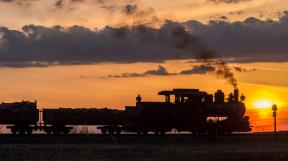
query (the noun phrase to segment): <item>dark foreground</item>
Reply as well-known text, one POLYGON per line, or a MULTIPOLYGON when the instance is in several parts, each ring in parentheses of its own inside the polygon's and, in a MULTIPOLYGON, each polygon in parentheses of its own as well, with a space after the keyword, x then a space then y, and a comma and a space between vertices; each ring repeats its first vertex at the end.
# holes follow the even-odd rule
POLYGON ((170 135, 160 136, 149 135, 145 136, 129 135, 113 136, 91 135, 50 136, 41 135, 25 136, 0 135, 0 160, 3 161, 151 161, 187 161, 191 160, 196 161, 255 161, 280 161, 288 160, 288 134, 279 135, 276 140, 272 134, 251 134, 247 135, 215 136, 170 135))

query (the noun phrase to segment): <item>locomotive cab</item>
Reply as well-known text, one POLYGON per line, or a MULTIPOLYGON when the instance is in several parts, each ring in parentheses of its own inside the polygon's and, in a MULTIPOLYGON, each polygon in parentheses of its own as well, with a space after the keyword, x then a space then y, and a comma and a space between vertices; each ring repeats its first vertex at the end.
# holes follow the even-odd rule
POLYGON ((173 97, 175 98, 173 103, 175 104, 184 103, 194 102, 195 103, 212 103, 213 101, 213 95, 211 95, 205 92, 199 91, 199 89, 174 89, 170 91, 169 90, 161 91, 157 94, 165 96, 165 102, 171 102, 171 97, 173 97))

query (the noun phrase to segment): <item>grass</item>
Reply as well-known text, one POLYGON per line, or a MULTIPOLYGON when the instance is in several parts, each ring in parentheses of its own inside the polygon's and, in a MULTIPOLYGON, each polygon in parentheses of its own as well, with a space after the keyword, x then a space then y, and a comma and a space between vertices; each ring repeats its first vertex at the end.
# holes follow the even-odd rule
POLYGON ((273 136, 269 135, 225 136, 193 136, 187 135, 163 136, 146 136, 142 137, 131 135, 126 135, 118 137, 91 135, 93 136, 80 135, 76 135, 64 137, 58 136, 47 136, 15 137, 7 135, 0 136, 0 161, 89 161, 231 161, 274 161, 288 160, 288 140, 286 135, 280 136, 277 141, 274 141, 273 136))

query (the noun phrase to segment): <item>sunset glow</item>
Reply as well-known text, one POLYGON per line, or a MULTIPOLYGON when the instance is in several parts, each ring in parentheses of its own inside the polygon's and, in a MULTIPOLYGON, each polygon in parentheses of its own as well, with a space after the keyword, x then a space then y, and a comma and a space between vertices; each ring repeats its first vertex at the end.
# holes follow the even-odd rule
POLYGON ((260 109, 271 108, 273 104, 274 103, 270 100, 257 100, 256 102, 255 100, 255 104, 254 102, 255 107, 260 109))
POLYGON ((269 131, 273 125, 271 121, 271 109, 273 104, 277 104, 278 108, 279 129, 288 131, 288 107, 286 101, 288 97, 288 58, 287 54, 288 30, 288 5, 287 0, 239 0, 235 1, 219 0, 187 0, 171 1, 157 0, 153 1, 147 0, 84 0, 31 0, 27 1, 15 0, 0 1, 0 12, 2 16, 0 20, 0 73, 2 77, 0 81, 0 102, 10 102, 28 100, 32 101, 37 100, 40 108, 76 107, 105 107, 123 109, 127 106, 135 105, 135 98, 139 93, 145 101, 163 101, 163 98, 157 95, 158 91, 176 88, 195 88, 213 94, 220 89, 225 92, 225 101, 234 88, 239 88, 239 96, 245 96, 244 102, 254 131, 269 131))

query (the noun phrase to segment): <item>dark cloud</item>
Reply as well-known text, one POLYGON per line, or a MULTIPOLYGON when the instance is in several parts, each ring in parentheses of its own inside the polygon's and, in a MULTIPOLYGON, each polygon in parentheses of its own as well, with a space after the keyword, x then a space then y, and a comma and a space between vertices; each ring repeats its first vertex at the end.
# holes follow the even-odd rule
POLYGON ((128 4, 124 6, 123 9, 124 13, 128 15, 131 15, 136 13, 138 8, 136 4, 128 4))
POLYGON ((235 4, 245 2, 254 1, 252 0, 208 0, 205 2, 212 2, 216 4, 223 3, 231 4, 235 4))
POLYGON ((179 73, 181 74, 185 74, 185 75, 189 74, 187 75, 192 74, 205 74, 209 72, 213 72, 215 71, 215 67, 214 67, 210 65, 200 65, 198 66, 199 65, 195 66, 191 69, 188 70, 184 70, 179 73))
MULTIPOLYGON (((118 75, 109 75, 106 77, 102 77, 105 78, 122 78, 133 77, 137 77, 156 76, 161 76, 180 75, 185 75, 202 74, 206 74, 210 72, 214 72, 219 75, 221 75, 221 74, 217 72, 221 72, 222 70, 218 69, 215 64, 213 65, 206 64, 202 64, 200 65, 196 65, 194 66, 190 69, 181 71, 178 73, 171 73, 164 67, 160 65, 159 65, 157 69, 147 70, 146 72, 140 73, 125 73, 118 75)), ((244 71, 242 67, 240 72, 244 71)), ((223 70, 223 76, 224 74, 225 70, 224 72, 223 70)), ((225 77, 227 77, 227 78, 231 75, 225 77)), ((227 70, 226 73, 228 73, 227 70)), ((240 70, 240 67, 239 68, 240 70)))
MULTIPOLYGON (((112 13, 116 11, 120 11, 119 12, 124 14, 125 16, 129 16, 136 19, 143 18, 148 16, 153 17, 157 17, 156 15, 152 15, 154 14, 154 9, 150 7, 146 7, 146 8, 136 3, 136 1, 126 1, 126 4, 124 1, 124 4, 120 3, 116 3, 113 1, 115 3, 111 3, 111 1, 102 1, 100 3, 99 1, 100 7, 100 8, 104 9, 109 12, 112 13), (131 3, 132 2, 134 3, 131 3)), ((138 24, 140 24, 139 22, 138 24)))
MULTIPOLYGON (((242 22, 230 22, 222 20, 217 20, 211 21, 206 25, 196 21, 191 21, 183 23, 179 23, 168 21, 158 29, 153 28, 142 25, 138 25, 130 27, 121 27, 119 28, 107 27, 101 30, 91 30, 87 28, 79 26, 75 26, 68 28, 64 28, 60 26, 48 27, 31 25, 27 25, 22 28, 22 31, 12 30, 4 27, 0 27, 0 60, 6 64, 18 62, 49 62, 46 64, 69 64, 69 62, 89 63, 110 62, 120 63, 147 62, 157 62, 174 59, 189 59, 193 58, 206 60, 213 58, 233 58, 232 62, 278 61, 287 61, 288 57, 287 53, 288 49, 288 14, 286 11, 278 21, 268 20, 263 21, 255 18, 249 18, 242 22), (217 55, 215 50, 219 51, 217 55)), ((32 63, 21 63, 28 66, 32 63)))
POLYGON ((7 2, 5 3, 15 2, 17 0, 0 0, 0 2, 7 2))
POLYGON ((254 71, 258 70, 255 68, 251 69, 241 68, 243 67, 239 67, 235 66, 237 67, 233 67, 236 72, 241 72, 239 73, 244 72, 248 72, 254 71))
POLYGON ((85 2, 85 0, 71 0, 72 3, 76 2, 74 3, 79 2, 85 2))
POLYGON ((288 55, 287 56, 288 46, 287 44, 288 40, 288 13, 285 11, 278 21, 270 20, 261 20, 251 17, 242 22, 239 21, 235 22, 231 22, 220 20, 215 20, 211 21, 206 25, 201 23, 197 21, 190 21, 182 23, 197 36, 202 38, 203 42, 204 42, 209 46, 221 53, 221 56, 225 58, 235 58, 236 63, 238 59, 242 62, 246 62, 261 61, 263 60, 268 61, 287 61, 288 55))
POLYGON ((107 77, 103 77, 104 79, 107 78, 131 78, 135 77, 133 78, 138 77, 146 77, 147 75, 139 73, 124 73, 120 75, 108 75, 107 77))
POLYGON ((32 2, 36 2, 41 0, 0 0, 0 3, 9 3, 14 4, 14 3, 18 5, 23 5, 27 6, 31 5, 32 2))
POLYGON ((8 62, 18 62, 22 61, 31 62, 53 62, 66 63, 78 61, 79 62, 92 62, 96 63, 103 62, 148 62, 156 62, 174 59, 180 59, 197 58, 205 59, 215 57, 216 53, 204 45, 199 38, 187 31, 181 24, 169 21, 159 29, 156 29, 140 25, 132 27, 125 27, 117 28, 107 27, 101 30, 92 30, 79 26, 75 26, 68 28, 62 28, 61 26, 47 27, 31 25, 27 25, 22 28, 22 31, 10 30, 4 27, 0 28, 0 60, 8 62))
POLYGON ((156 70, 149 70, 145 72, 144 73, 144 74, 149 75, 170 75, 170 74, 165 67, 164 67, 160 65, 159 66, 156 70))
POLYGON ((115 5, 101 5, 100 8, 104 9, 110 12, 115 12, 113 11, 117 10, 118 7, 115 5))
POLYGON ((183 70, 178 73, 171 73, 164 67, 160 65, 159 65, 157 69, 147 70, 146 72, 140 73, 125 73, 118 75, 109 75, 105 77, 101 77, 105 79, 108 78, 125 78, 138 77, 157 76, 162 76, 181 75, 190 75, 199 74, 201 75, 209 73, 215 73, 217 76, 222 77, 226 79, 232 84, 233 84, 236 89, 237 85, 237 81, 232 71, 233 69, 237 72, 251 72, 257 70, 255 69, 248 69, 240 67, 234 67, 230 68, 226 63, 222 61, 218 61, 216 64, 214 60, 214 63, 210 64, 209 62, 208 64, 194 65, 191 69, 185 70, 183 70))
POLYGON ((120 75, 109 75, 106 77, 102 77, 105 78, 121 78, 134 77, 138 77, 155 76, 164 76, 173 75, 176 73, 169 73, 166 68, 160 65, 159 65, 157 69, 147 70, 146 72, 140 73, 124 73, 120 75))
POLYGON ((64 4, 64 0, 56 0, 55 5, 56 7, 61 8, 62 8, 64 4))
POLYGON ((240 67, 234 67, 235 71, 240 72, 244 72, 242 71, 246 72, 247 70, 240 67))

